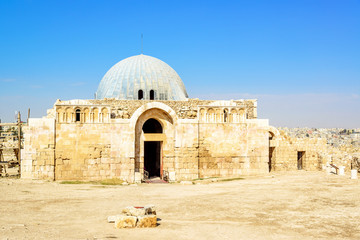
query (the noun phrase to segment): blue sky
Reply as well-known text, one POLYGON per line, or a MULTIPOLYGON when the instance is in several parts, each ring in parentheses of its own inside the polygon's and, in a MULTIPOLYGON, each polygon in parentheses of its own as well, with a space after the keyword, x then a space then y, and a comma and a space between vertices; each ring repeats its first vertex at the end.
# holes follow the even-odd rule
POLYGON ((15 110, 21 110, 24 118, 30 106, 32 118, 46 115, 46 109, 51 108, 56 99, 92 99, 102 77, 110 67, 122 59, 141 53, 141 32, 144 36, 144 53, 161 59, 175 69, 183 80, 190 97, 204 99, 227 99, 258 98, 258 118, 268 118, 273 126, 304 127, 332 127, 353 128, 360 127, 360 0, 323 0, 279 1, 259 0, 237 1, 99 1, 12 1, 0 0, 0 118, 4 122, 13 121, 15 110))

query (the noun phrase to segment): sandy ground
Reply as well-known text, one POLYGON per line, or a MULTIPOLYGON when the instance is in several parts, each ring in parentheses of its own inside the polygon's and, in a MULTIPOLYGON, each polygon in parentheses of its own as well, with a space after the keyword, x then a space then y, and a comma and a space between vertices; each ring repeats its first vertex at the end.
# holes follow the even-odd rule
POLYGON ((347 176, 326 175, 322 172, 315 172, 297 171, 299 172, 276 173, 265 176, 251 177, 235 181, 193 185, 169 184, 147 184, 123 186, 76 185, 60 184, 56 182, 48 182, 0 178, 0 239, 332 239, 360 239, 360 180, 352 180, 347 176), (160 220, 158 227, 149 229, 115 229, 113 224, 106 222, 107 216, 119 213, 124 206, 141 206, 155 203, 160 220))

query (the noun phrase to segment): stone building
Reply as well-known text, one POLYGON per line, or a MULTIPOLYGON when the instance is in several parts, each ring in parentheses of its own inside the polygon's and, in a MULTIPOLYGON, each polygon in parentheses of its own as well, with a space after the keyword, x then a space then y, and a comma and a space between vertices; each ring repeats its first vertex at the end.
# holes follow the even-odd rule
POLYGON ((25 129, 25 146, 22 156, 22 177, 27 178, 59 180, 97 180, 109 178, 119 178, 129 182, 138 182, 147 177, 155 177, 166 178, 172 181, 188 180, 207 177, 234 177, 267 173, 271 170, 321 169, 316 145, 307 143, 297 144, 287 140, 279 132, 276 128, 269 126, 268 119, 257 119, 257 100, 208 100, 190 99, 179 75, 168 65, 159 59, 144 55, 138 55, 120 61, 107 72, 100 83, 94 99, 88 100, 73 100, 65 101, 57 100, 52 109, 48 110, 48 115, 40 119, 30 118, 28 125, 25 129))

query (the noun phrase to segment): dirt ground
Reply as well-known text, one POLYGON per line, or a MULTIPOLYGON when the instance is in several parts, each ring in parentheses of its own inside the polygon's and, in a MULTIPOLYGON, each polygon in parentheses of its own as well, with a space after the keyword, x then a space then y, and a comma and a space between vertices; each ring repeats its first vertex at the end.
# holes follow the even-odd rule
POLYGON ((352 180, 347 176, 328 175, 322 172, 315 172, 297 171, 299 172, 275 173, 264 176, 248 177, 243 180, 192 185, 170 184, 147 184, 123 186, 106 186, 86 184, 77 185, 61 184, 54 182, 36 181, 0 178, 0 239, 170 239, 320 239, 360 239, 360 180, 352 180), (106 221, 107 216, 118 214, 125 206, 141 206, 149 204, 156 205, 160 225, 156 228, 146 229, 115 229, 113 224, 106 221))

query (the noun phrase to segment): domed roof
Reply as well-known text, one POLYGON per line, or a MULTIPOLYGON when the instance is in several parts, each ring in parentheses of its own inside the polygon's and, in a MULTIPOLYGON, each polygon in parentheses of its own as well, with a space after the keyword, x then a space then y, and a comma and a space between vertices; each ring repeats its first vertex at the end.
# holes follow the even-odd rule
POLYGON ((181 79, 174 69, 164 62, 156 58, 141 54, 124 59, 113 66, 105 75, 100 82, 96 95, 96 99, 110 98, 123 99, 143 99, 166 100, 185 100, 188 96, 184 85, 181 79))

